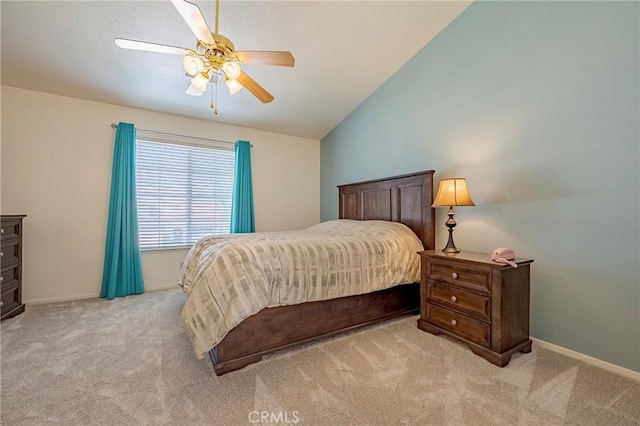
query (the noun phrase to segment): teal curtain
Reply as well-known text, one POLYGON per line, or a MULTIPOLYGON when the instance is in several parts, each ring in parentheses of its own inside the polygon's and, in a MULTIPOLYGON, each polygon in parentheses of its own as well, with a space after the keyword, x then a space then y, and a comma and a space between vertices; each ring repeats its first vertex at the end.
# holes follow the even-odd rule
POLYGON ((111 188, 108 217, 105 253, 101 293, 99 297, 111 299, 144 292, 138 235, 137 201, 136 192, 136 131, 134 125, 120 122, 118 126, 116 132, 111 181, 111 188))
POLYGON ((253 199, 250 143, 246 141, 238 141, 235 146, 235 169, 231 216, 231 233, 248 233, 255 232, 255 225, 253 199))

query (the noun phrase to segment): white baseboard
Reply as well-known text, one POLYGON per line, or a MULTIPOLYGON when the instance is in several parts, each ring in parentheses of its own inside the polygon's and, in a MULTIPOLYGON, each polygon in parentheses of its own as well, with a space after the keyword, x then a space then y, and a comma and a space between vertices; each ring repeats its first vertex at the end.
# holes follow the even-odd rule
POLYGON ((87 299, 98 298, 100 294, 89 294, 91 295, 86 295, 66 296, 50 298, 37 299, 27 300, 23 300, 24 305, 32 305, 50 303, 62 302, 78 300, 87 299))
MULTIPOLYGON (((24 305, 32 305, 50 303, 64 302, 78 300, 98 298, 100 297, 99 293, 95 294, 91 294, 71 296, 67 296, 41 299, 23 300, 24 305)), ((177 284, 173 284, 169 286, 164 286, 145 288, 145 292, 149 292, 156 291, 172 289, 181 289, 177 284)))
POLYGON ((167 290, 173 289, 178 290, 181 292, 183 291, 181 287, 176 283, 174 283, 174 284, 162 286, 155 287, 145 288, 145 292, 149 292, 167 290))
POLYGON ((590 364, 638 381, 640 381, 640 373, 596 358, 541 340, 532 337, 531 339, 535 346, 556 352, 572 358, 580 360, 590 364))

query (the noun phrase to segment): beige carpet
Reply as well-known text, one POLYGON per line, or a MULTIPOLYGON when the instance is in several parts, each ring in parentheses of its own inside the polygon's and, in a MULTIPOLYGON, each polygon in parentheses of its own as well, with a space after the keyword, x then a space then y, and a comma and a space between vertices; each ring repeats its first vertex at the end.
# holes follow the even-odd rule
POLYGON ((185 296, 177 289, 112 300, 92 300, 28 306, 25 314, 1 324, 1 421, 3 425, 36 425, 45 424, 88 425, 184 424, 249 425, 253 422, 310 425, 514 425, 519 424, 640 425, 640 383, 538 347, 526 355, 518 354, 505 369, 497 368, 448 338, 429 335, 415 328, 415 317, 407 317, 277 354, 259 363, 217 378, 208 359, 196 360, 178 318, 185 296))

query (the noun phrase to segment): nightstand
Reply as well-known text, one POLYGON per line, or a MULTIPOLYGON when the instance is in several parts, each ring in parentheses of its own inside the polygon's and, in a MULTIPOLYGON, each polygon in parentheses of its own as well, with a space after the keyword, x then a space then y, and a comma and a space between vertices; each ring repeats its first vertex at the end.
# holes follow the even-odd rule
POLYGON ((447 254, 437 250, 421 251, 421 300, 419 328, 436 335, 445 333, 467 344, 472 351, 495 365, 503 367, 509 363, 514 352, 520 351, 526 353, 531 351, 531 341, 529 337, 530 267, 533 260, 516 258, 517 268, 491 261, 490 254, 463 251, 455 254, 447 254))

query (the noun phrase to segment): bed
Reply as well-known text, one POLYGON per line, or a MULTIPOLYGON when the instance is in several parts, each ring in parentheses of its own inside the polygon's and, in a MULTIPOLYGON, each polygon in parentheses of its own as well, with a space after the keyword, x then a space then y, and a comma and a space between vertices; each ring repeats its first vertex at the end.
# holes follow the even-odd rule
POLYGON ((433 170, 339 186, 339 220, 326 222, 300 232, 264 233, 229 236, 212 236, 195 244, 185 261, 181 283, 188 295, 182 314, 183 322, 199 359, 208 353, 218 376, 258 361, 265 355, 285 348, 399 316, 417 312, 419 308, 419 270, 411 266, 404 267, 404 259, 416 251, 434 248, 434 212, 431 206, 433 195, 433 170), (349 252, 344 262, 357 264, 357 268, 336 269, 331 275, 333 280, 327 285, 316 264, 327 264, 326 253, 338 252, 337 246, 353 246, 364 253, 360 258, 349 252), (290 259, 285 255, 287 239, 297 240, 302 252, 290 259), (350 234, 361 229, 377 235, 350 242, 350 234), (274 285, 271 271, 278 268, 292 271, 274 285), (344 289, 334 285, 338 274, 353 289, 344 289), (387 255, 391 269, 374 268, 381 264, 387 255), (277 251, 277 256, 258 256, 269 250, 277 251), (317 287, 306 287, 306 281, 313 281, 317 287), (245 291, 251 303, 245 303, 245 291), (347 272, 352 269, 360 272, 347 272))

